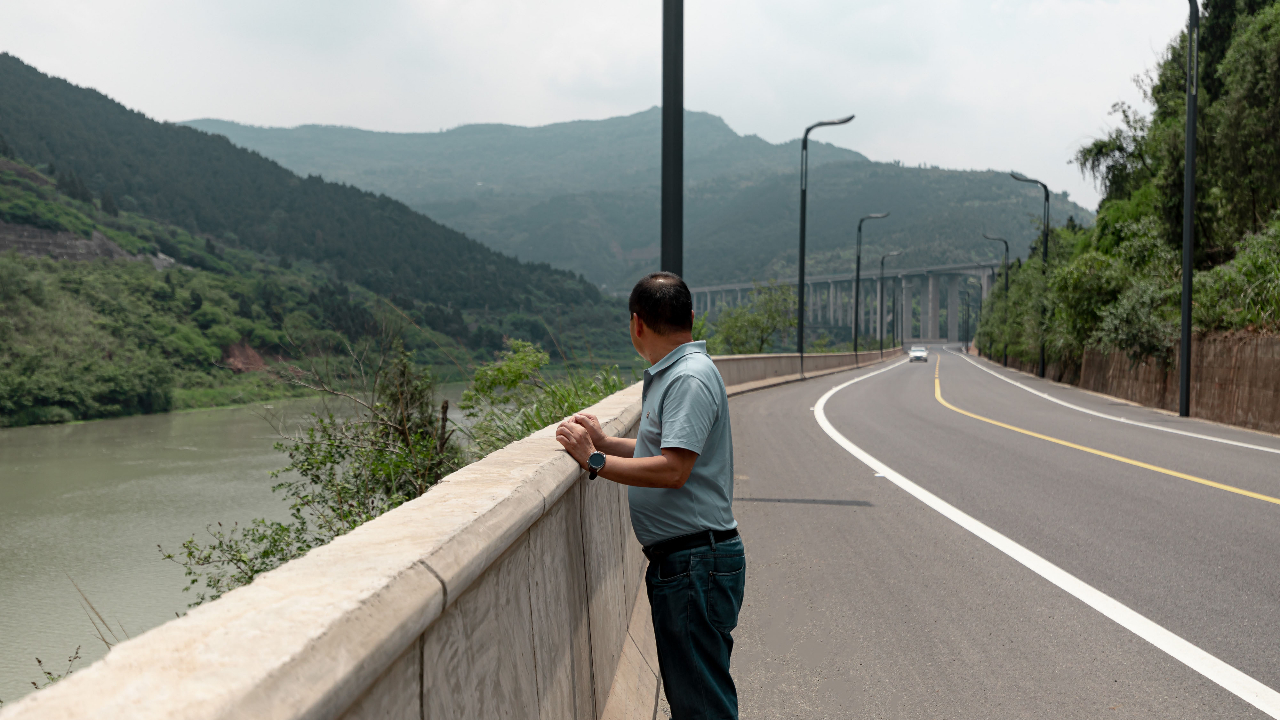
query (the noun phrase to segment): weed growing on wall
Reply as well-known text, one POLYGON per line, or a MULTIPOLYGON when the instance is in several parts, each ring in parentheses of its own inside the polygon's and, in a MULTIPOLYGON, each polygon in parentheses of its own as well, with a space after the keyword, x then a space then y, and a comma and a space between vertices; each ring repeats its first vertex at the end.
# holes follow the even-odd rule
POLYGON ((550 361, 549 355, 536 345, 518 340, 507 340, 505 349, 494 362, 483 365, 476 370, 471 386, 463 395, 460 407, 471 423, 467 433, 471 441, 471 451, 476 458, 485 455, 579 411, 626 387, 631 381, 622 378, 616 365, 592 371, 570 368, 563 378, 550 379, 543 371, 550 361))

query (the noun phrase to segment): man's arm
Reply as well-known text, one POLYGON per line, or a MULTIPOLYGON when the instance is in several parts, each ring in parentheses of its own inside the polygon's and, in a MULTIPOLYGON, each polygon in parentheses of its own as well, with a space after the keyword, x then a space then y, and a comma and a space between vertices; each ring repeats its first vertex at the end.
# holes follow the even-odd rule
POLYGON ((608 455, 627 458, 633 458, 637 440, 629 438, 610 437, 605 434, 597 417, 587 413, 577 413, 565 422, 571 422, 581 426, 586 430, 594 448, 608 455))
MULTIPOLYGON (((683 487, 699 454, 683 448, 663 448, 660 456, 641 458, 618 456, 610 457, 598 475, 606 479, 620 484, 637 487, 672 489, 683 487)), ((587 429, 572 418, 563 422, 557 429, 556 438, 570 455, 584 468, 590 454, 598 448, 593 444, 587 429)), ((630 444, 634 450, 634 439, 630 444)), ((608 438, 612 440, 623 440, 616 438, 608 438)))

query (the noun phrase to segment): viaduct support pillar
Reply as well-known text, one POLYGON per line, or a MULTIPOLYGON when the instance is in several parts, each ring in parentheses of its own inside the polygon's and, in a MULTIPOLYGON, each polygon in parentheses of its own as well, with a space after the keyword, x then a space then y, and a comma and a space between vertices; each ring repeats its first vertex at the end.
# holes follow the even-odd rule
POLYGON ((928 294, 927 313, 922 311, 922 316, 927 322, 922 322, 921 337, 925 340, 936 340, 939 333, 940 313, 940 298, 941 292, 939 276, 930 274, 928 278, 928 294))
POLYGON ((948 278, 948 319, 947 323, 948 331, 948 342, 954 343, 960 341, 959 322, 961 312, 959 291, 960 277, 953 276, 948 278))
POLYGON ((917 331, 915 327, 915 302, 917 282, 916 278, 906 278, 903 287, 903 325, 904 339, 913 340, 917 338, 917 331))

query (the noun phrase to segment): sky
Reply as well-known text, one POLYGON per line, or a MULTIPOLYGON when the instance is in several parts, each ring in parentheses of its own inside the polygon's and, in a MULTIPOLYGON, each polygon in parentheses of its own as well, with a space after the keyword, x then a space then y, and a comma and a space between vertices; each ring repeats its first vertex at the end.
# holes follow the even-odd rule
MULTIPOLYGON (((160 121, 216 118, 263 126, 326 124, 396 132, 433 131, 481 121, 531 125, 632 114, 661 103, 661 0, 305 0, 5 0, 0 48, 52 75, 95 89, 160 121)), ((1077 148, 1116 124, 1109 107, 1119 100, 1147 109, 1133 78, 1153 66, 1168 43, 1186 23, 1187 4, 1149 0, 896 0, 685 0, 685 107, 722 116, 735 131, 779 143, 796 138, 814 121, 856 113, 853 124, 815 131, 815 138, 862 152, 872 159, 962 169, 1018 169, 1093 209, 1099 191, 1068 162, 1077 148)))

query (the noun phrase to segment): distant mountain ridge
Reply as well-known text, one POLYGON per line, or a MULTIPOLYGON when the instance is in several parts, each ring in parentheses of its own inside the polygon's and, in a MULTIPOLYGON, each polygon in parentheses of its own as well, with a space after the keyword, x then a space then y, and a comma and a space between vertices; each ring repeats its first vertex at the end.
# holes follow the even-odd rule
MULTIPOLYGON (((436 133, 388 133, 333 126, 305 125, 294 128, 265 128, 206 118, 181 124, 226 137, 236 144, 256 151, 303 175, 316 174, 400 199, 413 207, 486 197, 494 193, 534 196, 621 190, 655 185, 659 182, 661 110, 656 107, 636 114, 602 120, 582 120, 532 127, 497 124, 466 125, 436 133)), ((725 175, 792 170, 798 158, 798 141, 777 146, 754 136, 739 136, 719 117, 703 112, 685 111, 685 175, 687 183, 698 183, 725 175)), ((819 142, 811 142, 812 164, 842 161, 866 162, 860 153, 819 142)))
MULTIPOLYGON (((289 129, 253 127, 214 119, 186 123, 274 159, 301 174, 316 174, 390 196, 503 252, 581 273, 610 292, 625 292, 639 275, 658 268, 661 112, 656 107, 633 115, 528 128, 505 125, 470 125, 436 133, 385 133, 313 125, 289 129)), ((1025 255, 1040 214, 1040 191, 1016 182, 1000 171, 959 171, 872 162, 860 153, 810 140, 809 268, 813 271, 851 271, 855 225, 861 215, 891 211, 891 218, 866 226, 863 261, 878 253, 901 250, 900 266, 996 259, 998 246, 980 237, 985 232, 1009 238, 1014 255, 1025 255)), ((799 140, 778 144, 734 132, 721 118, 704 112, 685 111, 685 277, 694 284, 794 275, 798 220, 799 140)), ((1071 216, 1083 224, 1092 223, 1093 213, 1061 195, 1052 198, 1052 221, 1058 225, 1071 216)))

